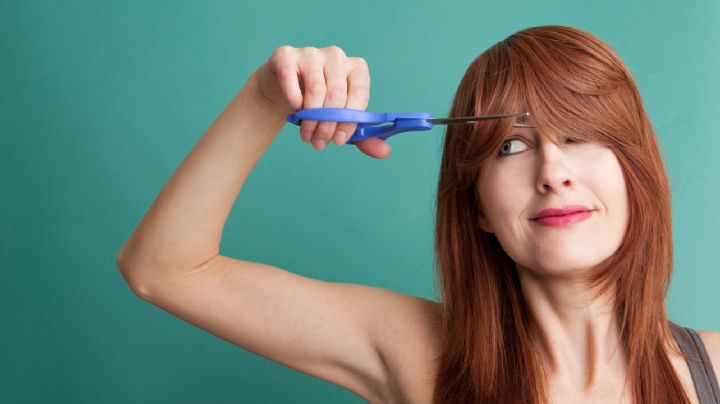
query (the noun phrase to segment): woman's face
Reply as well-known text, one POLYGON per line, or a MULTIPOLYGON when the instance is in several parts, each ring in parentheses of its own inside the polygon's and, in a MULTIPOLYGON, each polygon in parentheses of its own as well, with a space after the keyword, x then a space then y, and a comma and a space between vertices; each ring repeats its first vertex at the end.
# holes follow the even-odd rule
MULTIPOLYGON (((591 268, 610 256, 619 248, 628 223, 628 203, 625 179, 618 160, 610 149, 592 142, 575 142, 571 135, 555 134, 557 145, 539 135, 536 128, 515 127, 505 139, 500 149, 483 164, 478 190, 483 210, 478 222, 482 229, 495 234, 506 253, 519 265, 543 273, 558 275, 573 275, 591 268), (577 221, 577 216, 544 220, 557 223, 554 227, 533 219, 546 209, 579 205, 591 210, 584 220, 577 221)), ((535 126, 532 119, 526 119, 524 123, 535 126)))

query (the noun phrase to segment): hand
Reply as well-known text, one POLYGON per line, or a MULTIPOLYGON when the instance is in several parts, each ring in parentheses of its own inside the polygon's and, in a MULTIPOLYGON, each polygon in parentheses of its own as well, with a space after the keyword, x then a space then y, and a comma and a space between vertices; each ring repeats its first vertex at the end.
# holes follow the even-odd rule
MULTIPOLYGON (((296 48, 286 45, 278 48, 253 74, 255 82, 257 101, 277 110, 286 115, 305 108, 334 107, 364 110, 368 106, 370 81, 368 65, 365 60, 359 57, 348 57, 341 48, 334 46, 319 49, 314 47, 296 48)), ((358 123, 342 122, 323 122, 303 120, 300 127, 301 138, 317 150, 321 150, 332 140, 338 145, 343 145, 356 129, 358 123)), ((384 159, 391 153, 391 147, 385 140, 378 138, 372 138, 354 143, 362 152, 374 158, 384 159)))

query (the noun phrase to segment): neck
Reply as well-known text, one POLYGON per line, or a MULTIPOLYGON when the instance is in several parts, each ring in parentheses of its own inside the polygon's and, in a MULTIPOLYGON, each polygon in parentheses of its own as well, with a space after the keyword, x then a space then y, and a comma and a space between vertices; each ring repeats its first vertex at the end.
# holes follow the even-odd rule
POLYGON ((593 290, 589 289, 581 279, 554 276, 541 274, 519 267, 518 271, 523 295, 536 327, 542 354, 548 371, 548 375, 557 380, 562 380, 564 385, 572 386, 586 390, 607 382, 607 374, 617 380, 623 379, 625 372, 625 356, 621 345, 618 323, 613 303, 614 290, 610 289, 606 295, 596 297, 593 290))

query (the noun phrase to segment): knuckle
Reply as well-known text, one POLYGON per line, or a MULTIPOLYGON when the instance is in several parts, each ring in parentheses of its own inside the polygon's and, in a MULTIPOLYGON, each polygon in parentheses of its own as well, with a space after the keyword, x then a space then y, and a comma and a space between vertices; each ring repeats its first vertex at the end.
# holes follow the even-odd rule
POLYGON ((332 58, 337 59, 341 59, 346 58, 346 54, 345 53, 340 47, 335 45, 332 45, 325 48, 326 51, 332 58))
POLYGON ((318 48, 314 47, 304 47, 299 50, 303 53, 303 54, 310 57, 314 57, 318 56, 320 52, 318 48))
POLYGON ((293 77, 294 73, 293 69, 289 66, 283 65, 279 65, 277 69, 277 74, 279 79, 282 81, 291 79, 293 77))
POLYGON ((314 94, 318 94, 323 93, 327 90, 325 85, 324 78, 320 77, 313 77, 308 79, 307 92, 314 94))
POLYGON ((347 94, 347 90, 345 87, 341 86, 332 86, 334 87, 329 87, 327 90, 327 97, 328 99, 337 100, 341 100, 346 98, 347 94))
POLYGON ((327 49, 333 52, 343 55, 345 55, 345 54, 341 47, 340 47, 336 45, 331 45, 327 47, 327 49))
POLYGON ((317 138, 321 139, 326 141, 332 138, 333 132, 333 130, 327 128, 322 128, 317 130, 317 138))
POLYGON ((352 59, 357 66, 367 71, 369 68, 367 61, 364 58, 360 57, 353 57, 352 59))
POLYGON ((279 47, 275 50, 271 56, 271 60, 275 63, 278 64, 285 60, 289 58, 294 51, 296 49, 288 45, 284 45, 279 47))
POLYGON ((277 78, 279 82, 284 83, 292 82, 292 80, 296 80, 297 75, 296 75, 295 71, 292 67, 288 66, 279 66, 276 68, 277 74, 277 78))
POLYGON ((293 47, 289 45, 282 45, 276 49, 275 54, 281 55, 285 55, 293 52, 296 48, 293 47))

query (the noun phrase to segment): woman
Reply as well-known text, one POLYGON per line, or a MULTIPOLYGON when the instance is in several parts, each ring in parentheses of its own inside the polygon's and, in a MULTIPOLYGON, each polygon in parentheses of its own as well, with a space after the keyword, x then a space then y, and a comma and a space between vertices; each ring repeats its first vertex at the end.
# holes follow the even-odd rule
MULTIPOLYGON (((367 108, 369 96, 369 70, 363 58, 347 57, 340 48, 280 48, 254 73, 172 176, 117 258, 120 270, 136 295, 240 347, 287 366, 347 388, 373 403, 447 403, 584 402, 692 403, 718 402, 716 369, 720 369, 720 332, 695 332, 668 322, 663 304, 672 266, 670 191, 654 132, 629 71, 609 46, 585 31, 559 26, 543 26, 520 31, 485 51, 469 67, 455 96, 450 116, 527 111, 532 115, 525 121, 501 119, 447 127, 438 191, 435 253, 442 287, 442 304, 377 288, 307 279, 277 267, 218 255, 222 229, 236 197, 254 165, 283 126, 286 115, 300 108, 325 107, 367 108)), ((302 139, 320 151, 331 140, 342 146, 356 124, 306 121, 301 124, 302 139)), ((375 137, 356 144, 361 151, 374 158, 387 158, 391 147, 375 137)))

